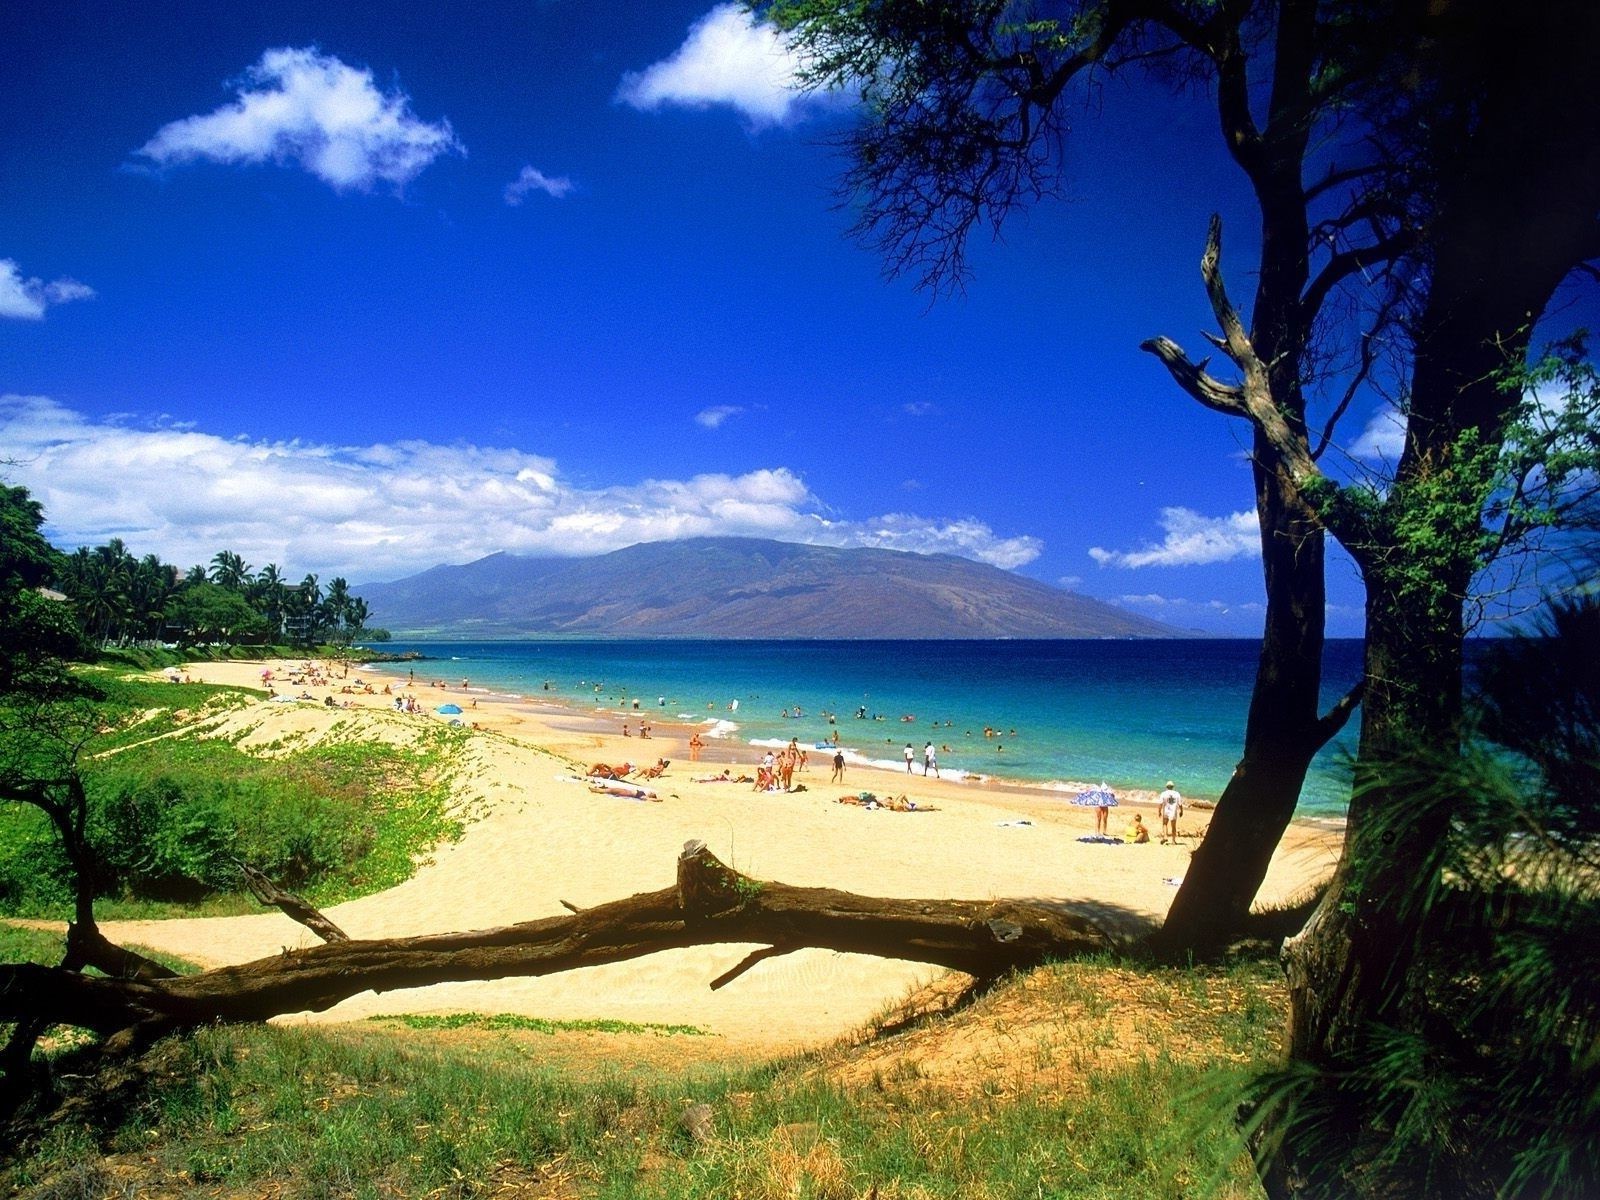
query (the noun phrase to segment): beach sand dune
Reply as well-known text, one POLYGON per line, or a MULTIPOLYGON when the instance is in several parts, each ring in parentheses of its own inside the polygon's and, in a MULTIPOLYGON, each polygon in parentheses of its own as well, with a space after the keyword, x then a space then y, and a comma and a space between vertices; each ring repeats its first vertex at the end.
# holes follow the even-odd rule
MULTIPOLYGON (((939 811, 900 813, 841 805, 817 754, 800 793, 757 794, 746 784, 692 782, 716 767, 688 765, 684 745, 667 735, 641 745, 531 702, 470 707, 461 719, 479 725, 456 770, 456 796, 475 818, 458 843, 442 846, 411 880, 393 889, 334 907, 328 914, 354 938, 387 937, 487 927, 561 914, 564 900, 583 907, 671 885, 680 847, 698 837, 729 865, 756 877, 893 897, 1020 898, 1078 907, 1121 935, 1132 935, 1162 919, 1194 845, 1105 846, 1078 840, 1092 831, 1093 817, 1060 795, 851 768, 848 789, 906 795, 939 811), (653 804, 593 793, 571 777, 575 764, 643 759, 647 753, 673 759, 653 804)), ((359 996, 303 1021, 348 1021, 386 1013, 463 1011, 516 1013, 558 1019, 604 1018, 702 1026, 734 1046, 780 1050, 816 1045, 853 1031, 940 971, 918 964, 809 949, 766 961, 715 993, 707 983, 742 959, 752 946, 696 947, 551 977, 448 985, 359 996)), ((252 703, 218 732, 250 730, 243 745, 313 740, 334 727, 403 744, 447 698, 469 705, 461 693, 413 688, 429 716, 396 714, 389 696, 334 694, 370 711, 357 714, 316 704, 252 703)), ((248 961, 313 941, 308 931, 278 913, 243 917, 107 923, 109 936, 179 954, 208 966, 248 961)), ((1337 832, 1297 824, 1275 857, 1261 901, 1283 901, 1330 873, 1338 852, 1337 832)), ((195 679, 258 687, 261 664, 207 663, 186 668, 195 679)), ((755 747, 720 747, 723 756, 756 762, 755 747)), ((1189 832, 1203 831, 1206 813, 1191 812, 1184 823, 1189 832)))

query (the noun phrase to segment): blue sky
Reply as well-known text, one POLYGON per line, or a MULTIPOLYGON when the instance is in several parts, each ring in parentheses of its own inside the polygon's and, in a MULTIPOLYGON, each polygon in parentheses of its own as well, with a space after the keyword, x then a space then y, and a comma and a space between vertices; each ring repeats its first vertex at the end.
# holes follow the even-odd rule
MULTIPOLYGON (((1253 213, 1205 102, 1114 81, 1077 113, 1066 150, 1064 199, 1039 204, 973 247, 974 278, 963 296, 939 300, 884 277, 872 251, 848 240, 832 189, 840 164, 825 142, 850 117, 847 104, 803 100, 785 90, 782 47, 736 10, 701 3, 128 4, 11 0, 0 16, 0 410, 0 472, 44 501, 52 538, 65 548, 112 538, 186 565, 231 548, 253 563, 374 581, 494 552, 589 554, 655 538, 727 533, 965 554, 1186 627, 1242 637, 1259 633, 1261 592, 1244 429, 1184 398, 1138 342, 1163 332, 1192 347, 1210 325, 1196 266, 1209 213, 1223 212, 1231 262, 1250 261, 1253 213)), ((1359 586, 1338 556, 1330 567, 1330 632, 1359 633, 1359 586)), ((1371 458, 1392 434, 1379 411, 1349 417, 1342 440, 1354 462, 1371 458)))

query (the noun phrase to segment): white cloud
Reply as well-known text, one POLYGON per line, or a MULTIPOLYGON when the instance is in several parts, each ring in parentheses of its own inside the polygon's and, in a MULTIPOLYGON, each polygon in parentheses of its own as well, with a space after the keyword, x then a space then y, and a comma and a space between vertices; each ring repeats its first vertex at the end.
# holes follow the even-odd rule
POLYGON ((732 107, 757 126, 784 125, 800 119, 806 109, 823 98, 801 91, 799 58, 774 25, 756 20, 740 3, 721 3, 691 27, 684 42, 673 55, 640 71, 624 74, 615 99, 639 110, 652 111, 671 106, 699 109, 715 106, 732 107))
POLYGON ((0 259, 0 318, 31 320, 41 320, 49 306, 90 298, 96 294, 93 289, 75 280, 65 277, 47 283, 37 278, 26 278, 22 276, 19 264, 13 259, 0 259))
POLYGON ((909 402, 902 405, 902 410, 905 414, 918 417, 928 415, 936 412, 936 406, 930 402, 919 401, 915 402, 909 402))
POLYGON ((998 538, 989 526, 973 518, 938 521, 910 514, 889 514, 869 521, 831 526, 840 536, 813 536, 797 540, 845 546, 867 546, 924 553, 945 553, 973 559, 1006 569, 1014 569, 1034 560, 1043 551, 1043 541, 1031 536, 998 538))
POLYGON ((1087 553, 1102 566, 1137 568, 1151 566, 1179 566, 1218 563, 1259 554, 1259 524, 1255 511, 1244 511, 1217 518, 1206 517, 1187 508, 1169 507, 1161 510, 1160 523, 1165 532, 1163 542, 1133 551, 1115 551, 1093 546, 1087 553))
POLYGON ((575 185, 568 177, 551 177, 531 166, 524 166, 517 179, 506 186, 504 194, 505 204, 518 207, 530 192, 538 191, 558 200, 574 191, 575 185))
POLYGON ((694 420, 700 425, 709 429, 717 429, 728 419, 745 411, 742 406, 726 405, 719 405, 706 408, 695 414, 694 420))
POLYGON ((1393 407, 1386 406, 1375 413, 1351 447, 1349 452, 1354 458, 1367 461, 1397 461, 1404 450, 1405 432, 1405 417, 1393 407))
POLYGON ((1034 559, 1042 548, 1037 538, 1001 538, 981 522, 892 514, 866 521, 833 520, 797 474, 783 467, 585 489, 564 480, 554 460, 520 450, 408 441, 355 447, 219 436, 166 422, 142 428, 126 420, 91 420, 42 396, 0 395, 0 440, 7 448, 11 481, 28 487, 44 506, 51 538, 68 548, 121 536, 136 553, 154 553, 181 566, 207 560, 221 548, 234 549, 255 565, 275 560, 293 572, 336 571, 358 581, 402 576, 441 562, 462 562, 501 550, 534 555, 592 556, 639 542, 714 535, 748 535, 819 544, 953 553, 1009 569, 1034 559))
MULTIPOLYGON (((1176 615, 1188 614, 1236 615, 1254 616, 1264 613, 1265 606, 1258 602, 1234 603, 1216 599, 1201 601, 1178 597, 1171 597, 1155 593, 1124 595, 1117 597, 1117 602, 1127 606, 1148 608, 1176 615)), ((1336 606, 1329 605, 1329 612, 1336 606)))
POLYGON ((268 49, 240 80, 236 100, 204 115, 189 116, 164 126, 137 153, 162 165, 205 159, 225 163, 296 163, 337 190, 367 190, 380 181, 401 188, 442 154, 464 151, 447 121, 425 123, 411 112, 409 98, 401 91, 379 92, 370 70, 354 68, 313 48, 284 48, 268 49))

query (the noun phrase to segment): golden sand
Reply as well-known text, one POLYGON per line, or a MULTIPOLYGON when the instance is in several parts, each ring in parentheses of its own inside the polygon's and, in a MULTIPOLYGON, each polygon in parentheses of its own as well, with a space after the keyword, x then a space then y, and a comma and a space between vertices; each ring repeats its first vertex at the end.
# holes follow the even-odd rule
MULTIPOLYGON (((362 710, 260 701, 232 718, 224 732, 249 730, 244 746, 317 738, 342 722, 344 735, 404 741, 448 700, 464 707, 461 721, 478 727, 457 777, 458 799, 478 815, 459 842, 440 848, 412 879, 396 888, 331 908, 327 914, 356 939, 490 927, 564 913, 561 900, 583 907, 670 885, 682 843, 699 838, 727 863, 756 877, 896 897, 1019 898, 1077 905, 1128 936, 1162 919, 1209 814, 1191 809, 1184 817, 1184 843, 1106 846, 1078 840, 1093 832, 1093 811, 1068 805, 1059 793, 995 787, 851 766, 844 788, 830 784, 825 754, 813 751, 809 769, 794 778, 806 792, 756 794, 749 784, 693 782, 734 760, 753 776, 760 748, 714 742, 701 765, 687 762, 686 729, 660 725, 650 742, 619 736, 623 721, 583 720, 538 700, 473 704, 471 693, 352 670, 350 674, 415 695, 425 715, 397 714, 392 695, 344 694, 341 681, 307 690, 362 710), (571 778, 574 765, 652 760, 658 755, 673 764, 655 784, 660 804, 596 794, 571 778), (839 795, 863 790, 908 797, 938 811, 903 813, 840 805, 839 795)), ((466 1011, 519 1013, 557 1019, 603 1018, 703 1026, 734 1044, 780 1050, 815 1045, 850 1032, 939 971, 918 964, 811 949, 767 960, 715 993, 706 984, 744 958, 750 945, 697 947, 546 978, 445 985, 355 997, 306 1021, 350 1021, 382 1013, 466 1011)), ((275 911, 256 916, 107 923, 109 936, 177 953, 207 966, 246 961, 312 942, 312 934, 275 911)), ((1341 835, 1330 830, 1295 824, 1279 847, 1257 903, 1289 900, 1332 872, 1341 835)), ((185 670, 195 680, 260 688, 263 663, 194 663, 185 670)), ((1129 798, 1158 831, 1149 794, 1129 798)), ((1111 812, 1112 833, 1119 833, 1130 812, 1126 807, 1111 812)), ((290 664, 272 662, 280 682, 290 664)))

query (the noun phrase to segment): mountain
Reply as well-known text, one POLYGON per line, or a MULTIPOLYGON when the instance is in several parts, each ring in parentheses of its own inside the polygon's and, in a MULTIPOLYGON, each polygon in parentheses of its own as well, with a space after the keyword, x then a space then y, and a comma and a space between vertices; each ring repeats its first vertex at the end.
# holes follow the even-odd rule
POLYGON ((496 639, 555 634, 729 638, 1077 638, 1182 636, 1180 631, 1095 600, 964 558, 865 548, 845 549, 748 538, 719 537, 639 544, 598 557, 581 559, 527 558, 500 553, 461 566, 439 566, 399 581, 363 585, 356 589, 372 610, 374 623, 401 634, 473 639, 496 639))

